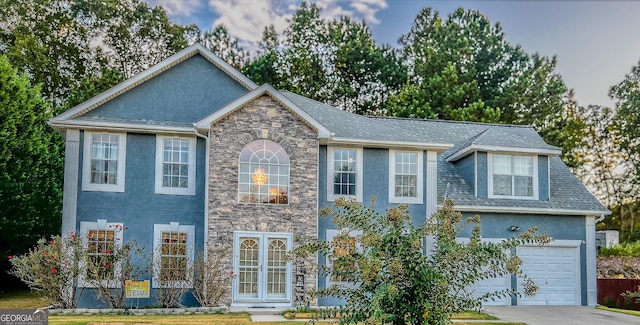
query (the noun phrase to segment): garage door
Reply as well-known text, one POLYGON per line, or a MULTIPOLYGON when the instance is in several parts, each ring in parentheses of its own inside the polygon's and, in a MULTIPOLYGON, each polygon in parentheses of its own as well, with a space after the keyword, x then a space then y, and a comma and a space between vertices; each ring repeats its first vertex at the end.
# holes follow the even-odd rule
MULTIPOLYGON (((522 271, 532 279, 539 288, 536 295, 532 297, 522 297, 518 298, 518 305, 577 305, 580 303, 578 290, 580 281, 580 275, 578 271, 579 261, 579 247, 517 247, 518 256, 523 260, 522 271)), ((519 291, 522 287, 519 283, 519 291)))
MULTIPOLYGON (((487 293, 492 292, 501 291, 510 288, 510 282, 511 276, 507 275, 505 276, 482 280, 477 282, 471 289, 475 297, 479 297, 487 293)), ((489 299, 487 302, 483 302, 483 306, 511 305, 511 296, 506 297, 495 297, 494 300, 489 299)))

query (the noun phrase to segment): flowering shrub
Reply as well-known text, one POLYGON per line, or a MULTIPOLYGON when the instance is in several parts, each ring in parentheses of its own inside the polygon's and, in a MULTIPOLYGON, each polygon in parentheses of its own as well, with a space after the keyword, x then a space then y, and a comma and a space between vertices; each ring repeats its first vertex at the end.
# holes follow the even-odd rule
POLYGON ((216 306, 225 295, 229 294, 228 290, 231 286, 231 282, 235 275, 230 265, 226 265, 221 261, 230 261, 230 253, 228 249, 220 248, 209 250, 206 258, 203 253, 200 253, 194 264, 195 273, 194 278, 194 285, 193 294, 197 301, 203 306, 216 306))
POLYGON ((482 302, 492 298, 520 294, 509 290, 491 292, 477 298, 468 290, 476 281, 512 274, 525 279, 522 291, 525 295, 533 295, 537 289, 533 281, 528 281, 520 268, 522 262, 513 252, 517 246, 529 243, 546 244, 551 240, 546 234, 537 234, 538 228, 532 228, 514 237, 506 239, 499 243, 488 243, 481 240, 479 216, 464 219, 460 213, 455 211, 452 201, 446 200, 441 208, 424 224, 416 227, 411 221, 407 205, 400 205, 390 209, 382 216, 373 209, 351 200, 339 199, 335 201, 335 209, 323 209, 322 215, 332 217, 337 229, 342 229, 333 241, 325 241, 311 238, 293 252, 293 257, 304 257, 318 253, 333 261, 332 267, 319 267, 319 274, 342 281, 313 291, 311 295, 335 297, 345 299, 346 305, 320 311, 319 317, 330 317, 341 316, 340 324, 449 324, 451 315, 467 310, 478 310, 482 302), (472 229, 469 243, 462 243, 457 240, 461 231, 467 227, 472 229), (424 254, 424 240, 427 236, 436 241, 430 254, 424 254), (351 235, 352 231, 359 231, 361 235, 351 235))
POLYGON ((83 279, 86 285, 96 288, 96 298, 106 303, 111 308, 124 308, 126 300, 125 297, 126 289, 125 284, 126 280, 139 280, 142 275, 148 272, 150 264, 145 253, 145 248, 138 245, 136 241, 131 241, 119 246, 115 246, 105 251, 106 255, 101 255, 98 260, 89 255, 83 256, 85 262, 86 275, 83 279))
POLYGON ((82 294, 82 289, 78 292, 74 288, 81 273, 80 262, 82 255, 82 240, 74 234, 64 239, 59 236, 53 236, 50 240, 40 239, 36 246, 27 253, 17 256, 9 256, 12 267, 9 273, 17 277, 29 286, 29 288, 40 293, 43 298, 50 304, 63 308, 75 308, 82 294))

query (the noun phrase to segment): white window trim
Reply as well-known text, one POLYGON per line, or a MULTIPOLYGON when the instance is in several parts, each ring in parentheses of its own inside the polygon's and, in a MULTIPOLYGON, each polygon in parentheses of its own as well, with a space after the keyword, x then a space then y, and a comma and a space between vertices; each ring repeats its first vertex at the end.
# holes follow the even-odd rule
POLYGON ((363 199, 363 148, 343 147, 329 147, 327 151, 327 201, 334 201, 341 197, 348 198, 352 198, 361 203, 363 199), (333 190, 334 188, 334 149, 345 150, 356 150, 356 196, 334 194, 333 190))
POLYGON ((123 192, 124 192, 125 185, 126 147, 126 133, 93 132, 85 131, 84 134, 83 161, 82 182, 82 191, 123 192), (101 134, 118 136, 118 163, 116 184, 94 184, 90 182, 91 176, 91 147, 93 135, 103 135, 101 134))
MULTIPOLYGON (((114 230, 114 245, 119 248, 122 247, 123 239, 123 223, 108 223, 107 220, 99 219, 95 222, 80 222, 80 233, 82 236, 82 246, 84 250, 88 250, 88 236, 89 230, 114 230)), ((79 275, 78 282, 78 287, 87 287, 92 288, 96 286, 87 281, 86 280, 86 261, 82 259, 79 263, 80 269, 81 271, 79 275)), ((121 286, 120 281, 115 280, 111 281, 102 280, 103 284, 107 287, 114 288, 120 288, 121 286)), ((118 262, 114 267, 115 269, 116 278, 119 277, 121 270, 121 266, 118 262)))
MULTIPOLYGON (((335 237, 346 231, 335 229, 326 229, 326 241, 332 248, 333 240, 335 237)), ((348 232, 349 236, 356 238, 356 250, 360 252, 362 249, 358 239, 362 235, 362 231, 358 230, 353 230, 348 232)), ((349 282, 343 281, 332 281, 330 275, 325 275, 326 283, 325 287, 328 288, 333 285, 349 285, 349 282)), ((327 268, 332 269, 332 260, 327 256, 325 256, 325 264, 327 268)))
POLYGON ((194 137, 183 137, 163 135, 156 135, 156 150, 155 173, 155 193, 158 194, 181 195, 195 195, 195 182, 196 174, 195 176, 196 162, 196 141, 194 137), (164 139, 176 139, 187 140, 189 141, 188 156, 189 161, 188 168, 188 184, 187 188, 163 187, 163 173, 164 139))
POLYGON ((423 204, 423 180, 424 176, 423 171, 423 151, 389 150, 389 188, 388 192, 389 198, 389 203, 398 203, 419 204, 423 204), (417 153, 416 162, 416 175, 417 179, 416 190, 416 197, 400 197, 395 195, 395 176, 396 172, 395 165, 395 153, 399 152, 417 153))
POLYGON ((538 155, 531 155, 512 153, 501 153, 497 152, 495 153, 488 153, 487 161, 488 177, 487 181, 488 185, 488 197, 491 198, 511 199, 534 200, 539 200, 538 173, 538 155), (517 196, 513 195, 509 196, 503 195, 493 195, 493 154, 502 154, 512 156, 523 156, 532 157, 533 169, 533 186, 532 190, 533 192, 533 196, 517 196))
POLYGON ((160 269, 161 265, 160 260, 161 257, 159 251, 162 238, 162 232, 187 232, 187 281, 174 281, 168 285, 171 287, 178 288, 193 288, 193 282, 194 261, 195 245, 195 225, 181 225, 177 222, 172 222, 169 224, 154 224, 153 260, 153 288, 160 288, 161 279, 159 279, 160 269))

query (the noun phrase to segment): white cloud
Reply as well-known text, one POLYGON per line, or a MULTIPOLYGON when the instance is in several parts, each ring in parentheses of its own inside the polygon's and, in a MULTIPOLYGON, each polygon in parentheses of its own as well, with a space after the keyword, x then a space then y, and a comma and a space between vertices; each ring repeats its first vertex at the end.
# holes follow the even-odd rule
MULTIPOLYGON (((249 48, 256 44, 262 37, 262 32, 266 26, 273 24, 278 33, 282 33, 288 25, 287 19, 291 17, 301 2, 300 0, 209 0, 210 9, 219 15, 218 19, 214 21, 212 25, 224 24, 231 35, 240 39, 249 48)), ((319 0, 314 2, 322 9, 321 13, 324 18, 333 19, 346 15, 358 20, 363 19, 372 24, 376 24, 380 22, 375 16, 377 12, 387 8, 387 0, 319 0)), ((172 0, 178 3, 179 0, 172 0)))
POLYGON ((202 0, 147 0, 146 2, 151 6, 160 6, 164 8, 170 17, 182 16, 182 17, 191 15, 203 6, 202 0))

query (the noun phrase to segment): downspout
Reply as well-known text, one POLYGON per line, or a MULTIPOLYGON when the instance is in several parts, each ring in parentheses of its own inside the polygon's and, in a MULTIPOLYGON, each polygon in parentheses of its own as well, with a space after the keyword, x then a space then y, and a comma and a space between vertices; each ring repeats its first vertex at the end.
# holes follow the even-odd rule
MULTIPOLYGON (((204 212, 204 225, 203 252, 205 262, 208 258, 208 249, 207 245, 208 241, 208 226, 209 194, 209 185, 208 176, 210 164, 209 160, 210 138, 207 136, 203 135, 198 132, 196 124, 194 122, 194 132, 196 136, 205 140, 205 190, 204 197, 205 195, 204 212)), ((197 143, 196 146, 197 149, 197 143)))
POLYGON ((596 224, 604 220, 605 218, 605 214, 601 214, 601 216, 595 220, 595 222, 596 224))

